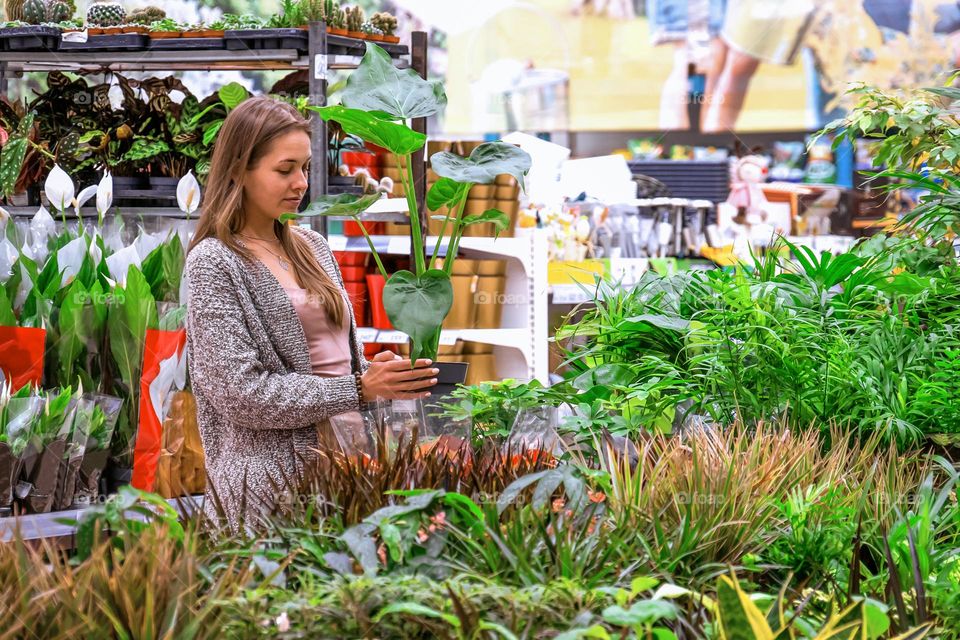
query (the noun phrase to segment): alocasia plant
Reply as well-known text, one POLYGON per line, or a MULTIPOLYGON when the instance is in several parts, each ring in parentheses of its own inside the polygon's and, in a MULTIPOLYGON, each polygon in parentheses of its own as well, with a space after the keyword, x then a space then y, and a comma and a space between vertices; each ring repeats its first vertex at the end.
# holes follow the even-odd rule
MULTIPOLYGON (((325 120, 337 122, 345 132, 382 147, 401 157, 402 177, 412 224, 413 271, 402 270, 388 276, 369 236, 364 232, 379 270, 387 280, 383 294, 384 307, 393 325, 411 337, 411 361, 421 358, 436 359, 441 326, 453 303, 452 266, 464 229, 472 224, 493 223, 499 233, 509 224, 509 216, 495 209, 477 215, 464 216, 463 211, 471 185, 492 183, 499 174, 513 175, 521 185, 531 163, 529 156, 519 148, 502 142, 480 144, 467 159, 444 151, 431 156, 432 169, 441 177, 427 195, 427 207, 434 211, 446 207, 440 234, 428 261, 421 232, 413 179, 412 154, 425 146, 426 136, 408 127, 408 120, 434 115, 447 103, 442 84, 424 80, 411 69, 396 69, 386 51, 368 42, 366 52, 358 68, 350 77, 342 93, 342 105, 309 108, 325 120), (436 259, 446 238, 448 258, 441 269, 436 269, 436 259)), ((379 197, 340 195, 324 197, 312 203, 304 212, 285 214, 282 219, 321 215, 349 216, 357 220, 379 197)))

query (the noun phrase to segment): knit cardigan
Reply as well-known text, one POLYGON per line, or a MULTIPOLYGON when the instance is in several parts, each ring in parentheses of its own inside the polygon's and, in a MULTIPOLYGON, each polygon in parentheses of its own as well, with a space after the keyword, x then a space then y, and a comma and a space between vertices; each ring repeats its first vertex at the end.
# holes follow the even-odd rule
MULTIPOLYGON (((329 417, 356 409, 360 406, 354 375, 326 378, 313 375, 307 341, 294 306, 275 276, 260 261, 248 262, 217 239, 207 237, 188 253, 185 270, 189 288, 187 328, 188 361, 192 388, 196 398, 199 428, 204 450, 208 480, 203 511, 217 525, 226 522, 233 531, 257 529, 258 518, 284 498, 285 490, 303 471, 303 464, 314 456, 318 443, 317 425, 329 417)), ((343 288, 341 275, 325 239, 313 230, 291 227, 309 241, 322 268, 343 288)), ((350 342, 353 372, 363 372, 369 365, 359 348, 352 308, 344 293, 344 301, 350 312, 350 342)))

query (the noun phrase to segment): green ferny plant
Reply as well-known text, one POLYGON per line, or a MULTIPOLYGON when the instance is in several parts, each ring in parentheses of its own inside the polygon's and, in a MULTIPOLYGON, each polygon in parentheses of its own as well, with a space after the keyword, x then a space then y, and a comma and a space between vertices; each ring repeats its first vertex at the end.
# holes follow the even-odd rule
MULTIPOLYGON (((366 52, 358 68, 350 77, 342 94, 342 105, 310 108, 326 121, 335 121, 347 133, 384 148, 401 157, 401 166, 406 168, 403 179, 411 221, 414 271, 401 270, 389 277, 368 233, 364 233, 379 270, 387 281, 383 294, 383 303, 393 325, 408 335, 412 341, 411 362, 419 358, 436 359, 441 326, 453 303, 452 268, 463 232, 468 225, 492 222, 498 233, 506 228, 510 218, 499 210, 488 210, 481 214, 464 216, 463 212, 469 190, 475 184, 490 184, 501 174, 513 175, 523 187, 523 179, 532 164, 529 155, 515 146, 501 142, 484 143, 465 158, 446 152, 435 153, 431 158, 432 169, 441 177, 427 194, 427 207, 434 212, 446 206, 440 232, 428 263, 420 226, 414 187, 412 154, 424 147, 426 136, 410 128, 406 121, 435 114, 447 103, 442 84, 424 80, 412 69, 396 70, 387 52, 368 42, 366 52), (436 269, 436 261, 444 239, 448 240, 447 257, 442 269, 436 269)), ((342 195, 317 199, 304 212, 283 214, 282 221, 302 216, 350 216, 359 222, 360 215, 379 199, 379 194, 362 196, 342 195)))

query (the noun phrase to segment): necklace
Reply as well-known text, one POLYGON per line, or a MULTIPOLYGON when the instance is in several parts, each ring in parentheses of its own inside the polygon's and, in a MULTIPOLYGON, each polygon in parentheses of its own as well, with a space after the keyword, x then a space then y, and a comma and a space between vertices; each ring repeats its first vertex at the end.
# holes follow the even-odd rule
MULTIPOLYGON (((280 268, 285 271, 289 271, 290 267, 290 263, 281 255, 264 246, 262 248, 272 255, 276 257, 280 268)), ((270 241, 237 233, 242 237, 249 239, 266 243, 270 241)))

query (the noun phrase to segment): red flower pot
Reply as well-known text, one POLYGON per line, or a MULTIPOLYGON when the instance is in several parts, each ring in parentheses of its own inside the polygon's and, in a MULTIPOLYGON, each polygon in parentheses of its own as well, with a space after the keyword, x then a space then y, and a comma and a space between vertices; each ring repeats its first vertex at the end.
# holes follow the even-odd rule
POLYGON ((352 305, 355 319, 357 326, 365 326, 366 322, 366 313, 367 285, 362 282, 345 282, 344 285, 352 305))
POLYGON ((344 281, 346 282, 365 283, 366 268, 362 266, 341 266, 341 273, 344 281))
POLYGON ((350 251, 334 251, 334 256, 336 260, 341 267, 362 266, 366 266, 370 254, 364 252, 350 251))
MULTIPOLYGON (((343 226, 343 232, 345 236, 351 237, 362 236, 363 234, 358 223, 351 221, 344 221, 343 226)), ((364 222, 362 223, 368 234, 373 235, 377 235, 382 233, 384 223, 376 222, 364 222)))
POLYGON ((394 329, 383 306, 382 297, 385 280, 381 274, 368 274, 366 277, 367 285, 370 296, 370 304, 372 319, 372 325, 374 328, 387 330, 394 329))
POLYGON ((377 155, 365 150, 363 151, 345 151, 341 152, 341 163, 346 164, 350 171, 351 175, 355 174, 358 169, 363 168, 370 174, 371 178, 378 180, 380 179, 379 159, 377 155))

